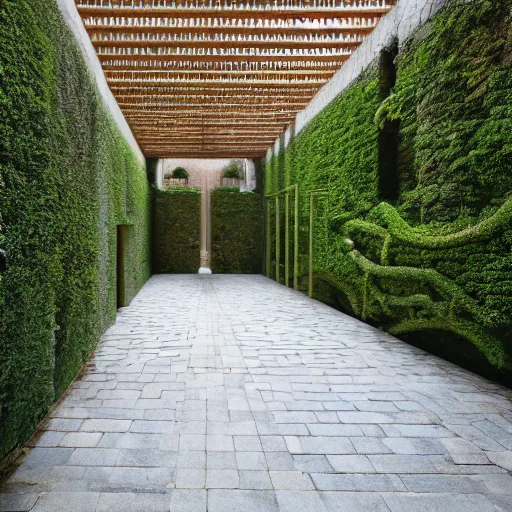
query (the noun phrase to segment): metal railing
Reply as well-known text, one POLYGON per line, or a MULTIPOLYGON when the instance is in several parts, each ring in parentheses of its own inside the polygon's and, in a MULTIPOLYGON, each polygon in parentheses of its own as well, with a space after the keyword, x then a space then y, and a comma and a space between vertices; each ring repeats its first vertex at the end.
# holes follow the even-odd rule
POLYGON ((276 248, 275 271, 276 282, 280 282, 281 234, 280 229, 280 199, 284 193, 285 205, 285 284, 289 287, 290 273, 289 257, 290 225, 289 204, 290 194, 294 193, 294 243, 293 266, 293 283, 294 289, 298 290, 298 271, 299 249, 299 185, 295 184, 279 191, 265 196, 266 202, 266 275, 270 278, 271 266, 271 239, 270 235, 271 217, 271 199, 274 198, 275 202, 275 244, 276 248))
POLYGON ((313 241, 314 219, 314 200, 315 196, 327 194, 328 190, 326 189, 316 189, 308 191, 309 197, 309 239, 308 262, 308 296, 311 298, 313 295, 313 241))

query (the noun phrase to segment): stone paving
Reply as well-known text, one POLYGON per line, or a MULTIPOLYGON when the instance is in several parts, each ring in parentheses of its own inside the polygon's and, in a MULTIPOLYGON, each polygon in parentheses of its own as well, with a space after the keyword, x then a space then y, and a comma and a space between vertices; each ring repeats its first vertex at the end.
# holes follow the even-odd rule
POLYGON ((260 512, 475 512, 512 511, 512 392, 407 344, 261 276, 206 276, 155 275, 129 306, 120 311, 116 324, 106 332, 87 371, 68 391, 0 495, 0 511, 61 512, 260 512))

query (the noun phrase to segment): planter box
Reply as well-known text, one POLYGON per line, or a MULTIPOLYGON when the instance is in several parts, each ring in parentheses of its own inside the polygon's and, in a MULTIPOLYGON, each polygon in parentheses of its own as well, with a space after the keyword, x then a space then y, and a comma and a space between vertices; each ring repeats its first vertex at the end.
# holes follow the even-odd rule
POLYGON ((222 178, 222 185, 223 187, 227 187, 240 188, 240 179, 238 178, 222 178))
POLYGON ((181 179, 183 178, 164 178, 164 188, 166 188, 187 187, 188 185, 189 179, 187 178, 181 179))

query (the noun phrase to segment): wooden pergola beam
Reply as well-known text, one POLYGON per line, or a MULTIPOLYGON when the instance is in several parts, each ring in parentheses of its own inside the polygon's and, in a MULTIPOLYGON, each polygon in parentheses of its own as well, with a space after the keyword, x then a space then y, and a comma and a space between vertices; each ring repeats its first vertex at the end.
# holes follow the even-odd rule
POLYGON ((362 41, 360 40, 353 41, 337 40, 316 41, 304 40, 270 40, 252 41, 200 40, 186 40, 173 39, 169 40, 93 40, 92 43, 96 48, 135 48, 142 49, 167 48, 232 49, 242 49, 246 48, 257 49, 315 49, 334 48, 344 50, 350 50, 360 45, 362 41))
POLYGON ((280 130, 279 129, 273 128, 264 129, 260 124, 260 129, 250 128, 235 128, 231 127, 225 128, 219 127, 212 129, 208 129, 203 126, 187 126, 185 123, 183 126, 175 127, 149 127, 145 125, 134 126, 135 131, 139 134, 145 134, 157 137, 161 136, 180 135, 185 133, 189 135, 202 134, 207 135, 224 134, 224 135, 241 133, 254 134, 257 136, 267 136, 268 133, 274 133, 280 130))
POLYGON ((148 86, 161 88, 166 87, 188 87, 193 86, 207 88, 217 87, 234 88, 238 88, 245 87, 249 89, 254 88, 272 88, 289 89, 306 88, 310 89, 323 86, 328 80, 324 79, 292 80, 259 80, 255 79, 251 80, 210 80, 206 79, 202 80, 198 79, 180 80, 181 79, 169 80, 129 80, 107 79, 108 82, 111 87, 121 86, 130 87, 141 87, 148 86))
POLYGON ((343 62, 338 62, 332 61, 328 62, 300 61, 295 62, 291 61, 275 62, 253 62, 249 63, 240 61, 226 63, 222 62, 194 62, 195 67, 191 68, 187 66, 175 67, 175 63, 164 61, 148 65, 142 62, 128 62, 121 64, 104 64, 102 67, 105 72, 109 76, 114 73, 171 73, 188 72, 193 73, 208 72, 228 72, 232 71, 236 74, 241 74, 247 72, 253 73, 268 72, 275 73, 284 72, 290 74, 296 71, 299 75, 302 71, 315 71, 336 72, 343 62), (232 68, 234 67, 247 68, 249 69, 224 69, 228 67, 232 68))
MULTIPOLYGON (((166 112, 161 110, 142 110, 139 108, 134 109, 130 108, 126 108, 122 112, 129 118, 134 115, 139 115, 139 117, 150 117, 154 119, 160 118, 189 119, 207 119, 212 117, 216 120, 219 120, 219 113, 208 110, 196 111, 186 110, 166 112)), ((279 121, 292 117, 294 115, 285 111, 279 111, 276 110, 267 112, 252 112, 236 111, 236 116, 229 119, 240 121, 244 119, 253 120, 261 119, 279 121)), ((224 118, 223 121, 229 121, 224 118)))
POLYGON ((260 9, 234 8, 230 9, 185 7, 181 8, 171 7, 150 7, 146 8, 132 7, 119 7, 115 8, 95 6, 81 2, 76 6, 81 16, 128 18, 160 18, 189 19, 194 17, 225 19, 277 20, 299 20, 308 19, 312 20, 329 19, 338 19, 336 20, 379 18, 389 11, 391 7, 371 7, 325 8, 303 7, 260 9))
POLYGON ((256 141, 252 144, 247 141, 221 140, 206 140, 199 138, 194 139, 177 139, 174 141, 167 141, 143 140, 139 141, 141 145, 147 144, 154 148, 166 147, 174 147, 174 145, 178 145, 181 147, 195 147, 199 149, 206 148, 213 148, 220 147, 225 149, 241 147, 254 150, 258 150, 261 148, 267 148, 274 143, 272 140, 268 140, 256 141))
POLYGON ((219 125, 207 126, 197 124, 197 125, 185 123, 185 124, 167 126, 163 125, 137 124, 129 123, 135 133, 204 133, 206 134, 241 133, 252 134, 271 133, 274 135, 283 132, 283 125, 271 125, 263 124, 245 125, 239 126, 239 125, 223 128, 219 125))
POLYGON ((268 90, 270 88, 276 90, 290 88, 315 90, 325 84, 329 80, 324 77, 315 77, 303 79, 297 78, 269 78, 263 77, 254 79, 248 78, 246 80, 238 78, 231 80, 226 80, 224 77, 216 78, 201 77, 193 76, 185 78, 179 76, 169 79, 136 79, 132 80, 107 78, 107 82, 112 89, 124 90, 127 89, 136 89, 140 90, 150 88, 162 90, 163 89, 184 89, 182 88, 200 89, 205 87, 215 89, 240 89, 258 91, 268 90))
POLYGON ((165 141, 188 140, 194 139, 207 140, 244 140, 246 139, 252 141, 270 141, 271 144, 276 138, 275 132, 269 132, 262 136, 261 131, 259 133, 242 131, 238 132, 200 132, 202 131, 190 132, 185 130, 181 133, 175 132, 168 134, 164 132, 157 134, 153 132, 141 131, 142 132, 136 131, 135 133, 140 143, 146 140, 160 140, 165 141))
POLYGON ((271 36, 284 35, 301 37, 348 34, 363 35, 370 33, 374 29, 374 25, 360 25, 328 26, 313 28, 281 27, 283 26, 270 27, 226 26, 207 27, 195 26, 177 26, 121 25, 91 24, 86 21, 84 24, 87 31, 90 35, 125 34, 170 34, 174 35, 179 34, 193 34, 213 36, 217 34, 223 34, 227 35, 238 34, 254 36, 271 36))
POLYGON ((129 61, 136 62, 156 62, 160 61, 167 62, 186 62, 192 64, 196 62, 283 62, 287 61, 294 62, 304 61, 327 62, 335 62, 341 65, 351 56, 347 54, 313 55, 243 55, 232 54, 212 55, 167 54, 133 55, 127 55, 112 53, 97 53, 99 60, 103 63, 111 63, 111 61, 118 61, 125 62, 129 61))
MULTIPOLYGON (((144 116, 139 117, 135 116, 126 117, 130 125, 138 126, 157 127, 180 127, 185 123, 189 126, 195 126, 209 128, 213 128, 221 126, 232 127, 247 127, 258 128, 262 126, 260 122, 250 120, 230 121, 222 119, 215 120, 207 119, 203 121, 199 118, 180 118, 176 119, 172 117, 168 118, 164 116, 159 117, 153 116, 148 117, 144 116)), ((267 126, 282 127, 286 125, 286 121, 264 120, 267 126)))
POLYGON ((174 75, 203 75, 207 76, 211 75, 216 76, 271 76, 275 75, 280 76, 297 76, 301 75, 308 76, 321 76, 330 77, 337 71, 335 68, 325 69, 327 68, 311 69, 306 68, 294 70, 244 70, 240 71, 222 70, 212 70, 208 69, 200 70, 172 68, 174 69, 162 70, 128 69, 124 70, 108 71, 104 72, 107 79, 126 79, 126 75, 132 75, 131 80, 141 79, 148 76, 154 79, 165 79, 174 75))
POLYGON ((274 90, 270 89, 256 90, 239 89, 231 88, 233 89, 214 88, 206 90, 202 88, 185 88, 155 88, 151 87, 147 88, 137 88, 125 87, 121 88, 113 87, 111 89, 116 96, 131 95, 136 94, 140 96, 145 96, 158 94, 159 98, 171 93, 173 97, 187 97, 192 98, 198 96, 202 97, 207 95, 211 98, 236 97, 246 98, 249 92, 253 98, 276 98, 281 97, 288 98, 292 97, 299 98, 305 97, 309 99, 313 93, 318 89, 292 89, 294 90, 278 89, 274 90))
POLYGON ((292 105, 301 107, 306 106, 309 102, 308 98, 290 95, 280 95, 254 96, 251 98, 245 95, 212 95, 208 96, 202 95, 189 96, 172 94, 116 94, 118 102, 133 101, 138 100, 142 103, 163 100, 172 101, 174 105, 209 105, 204 101, 213 102, 219 102, 220 105, 227 104, 231 106, 240 104, 245 105, 250 98, 253 105, 262 105, 273 106, 276 101, 279 105, 284 104, 288 106, 292 105))
POLYGON ((182 143, 180 142, 175 145, 171 144, 164 144, 160 145, 151 143, 152 151, 170 152, 171 151, 191 149, 194 151, 202 151, 202 152, 219 150, 217 151, 229 152, 238 151, 241 153, 257 153, 264 154, 267 150, 269 146, 268 144, 260 145, 249 145, 245 142, 241 143, 233 143, 229 144, 225 142, 204 144, 204 145, 196 142, 186 143, 182 143))
POLYGON ((259 139, 274 141, 275 137, 261 131, 258 133, 251 133, 247 134, 243 131, 235 132, 214 132, 206 133, 198 131, 192 133, 180 132, 168 132, 164 130, 159 132, 154 132, 144 130, 136 132, 140 138, 140 140, 146 139, 157 140, 168 140, 189 139, 193 139, 199 137, 213 137, 220 136, 229 138, 230 137, 235 136, 243 138, 251 138, 251 140, 255 140, 259 139))
MULTIPOLYGON (((291 110, 280 110, 279 115, 276 116, 275 112, 271 110, 264 110, 260 108, 251 110, 241 110, 237 109, 225 110, 200 109, 193 107, 188 107, 178 106, 178 107, 159 110, 151 117, 155 120, 159 119, 159 116, 180 116, 182 124, 190 120, 194 121, 201 120, 207 121, 222 119, 252 120, 252 122, 260 124, 263 122, 276 121, 285 125, 291 121, 297 115, 298 109, 291 110)), ((145 114, 150 111, 130 107, 130 111, 126 115, 127 121, 130 122, 130 114, 137 113, 145 114)))
POLYGON ((248 148, 226 147, 200 147, 196 144, 183 146, 160 147, 155 149, 143 148, 148 157, 169 158, 178 158, 179 154, 183 158, 193 158, 191 154, 198 154, 197 158, 235 158, 236 156, 244 158, 256 158, 264 156, 268 148, 248 148))
POLYGON ((210 152, 206 151, 202 152, 193 151, 189 149, 185 149, 161 151, 156 152, 149 149, 145 151, 146 156, 150 158, 158 158, 162 159, 169 158, 192 158, 196 159, 213 158, 223 159, 240 158, 249 158, 247 159, 261 158, 265 155, 266 151, 259 151, 255 152, 247 151, 232 151, 228 152, 226 151, 210 152))
POLYGON ((186 127, 180 132, 172 132, 162 131, 158 133, 146 130, 135 130, 133 134, 150 137, 155 136, 163 136, 170 137, 176 135, 196 136, 213 137, 226 137, 230 136, 235 137, 239 135, 248 138, 254 136, 263 138, 262 134, 265 134, 265 137, 275 139, 281 132, 277 130, 264 129, 263 127, 258 130, 253 129, 247 130, 241 130, 220 132, 216 131, 200 130, 190 131, 186 127))
POLYGON ((205 97, 198 96, 190 97, 171 94, 118 94, 117 98, 119 105, 134 101, 138 104, 146 104, 148 101, 151 105, 156 104, 166 106, 200 106, 204 108, 229 106, 228 107, 247 105, 248 101, 251 100, 251 105, 258 106, 266 105, 268 107, 283 107, 288 108, 292 106, 298 108, 307 106, 309 102, 307 99, 294 98, 293 96, 283 96, 279 98, 275 98, 275 102, 271 96, 261 98, 257 101, 249 96, 203 96, 205 97), (262 102, 261 100, 268 100, 262 102))
POLYGON ((181 137, 156 138, 143 134, 137 134, 137 139, 141 145, 150 142, 175 143, 181 141, 199 141, 200 144, 202 141, 206 143, 213 141, 219 142, 220 141, 229 142, 233 141, 238 142, 244 141, 252 147, 252 143, 257 143, 272 144, 275 140, 275 134, 270 134, 265 137, 256 138, 251 134, 246 135, 244 134, 218 134, 218 136, 198 133, 199 134, 187 135, 187 134, 181 137))
POLYGON ((254 106, 250 104, 244 105, 242 109, 240 109, 240 105, 227 106, 219 108, 215 104, 193 105, 182 104, 165 106, 166 105, 142 105, 131 103, 118 103, 121 108, 126 107, 133 110, 140 111, 144 111, 149 107, 159 107, 161 112, 169 113, 176 112, 195 112, 204 113, 205 109, 209 110, 212 115, 221 116, 236 116, 244 112, 249 115, 255 112, 267 112, 270 116, 274 114, 274 108, 279 108, 281 112, 288 115, 293 113, 297 113, 302 109, 299 107, 288 108, 284 105, 270 107, 266 106, 254 106), (188 110, 182 110, 185 106, 188 110))

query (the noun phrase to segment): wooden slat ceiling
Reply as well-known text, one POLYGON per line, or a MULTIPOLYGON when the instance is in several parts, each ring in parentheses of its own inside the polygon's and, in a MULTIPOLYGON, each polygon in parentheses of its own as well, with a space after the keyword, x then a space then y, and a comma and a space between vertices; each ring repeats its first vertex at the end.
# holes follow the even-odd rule
POLYGON ((78 0, 77 0, 74 0, 103 67, 108 83, 145 155, 149 157, 262 157, 274 141, 350 56, 396 0, 78 0))

